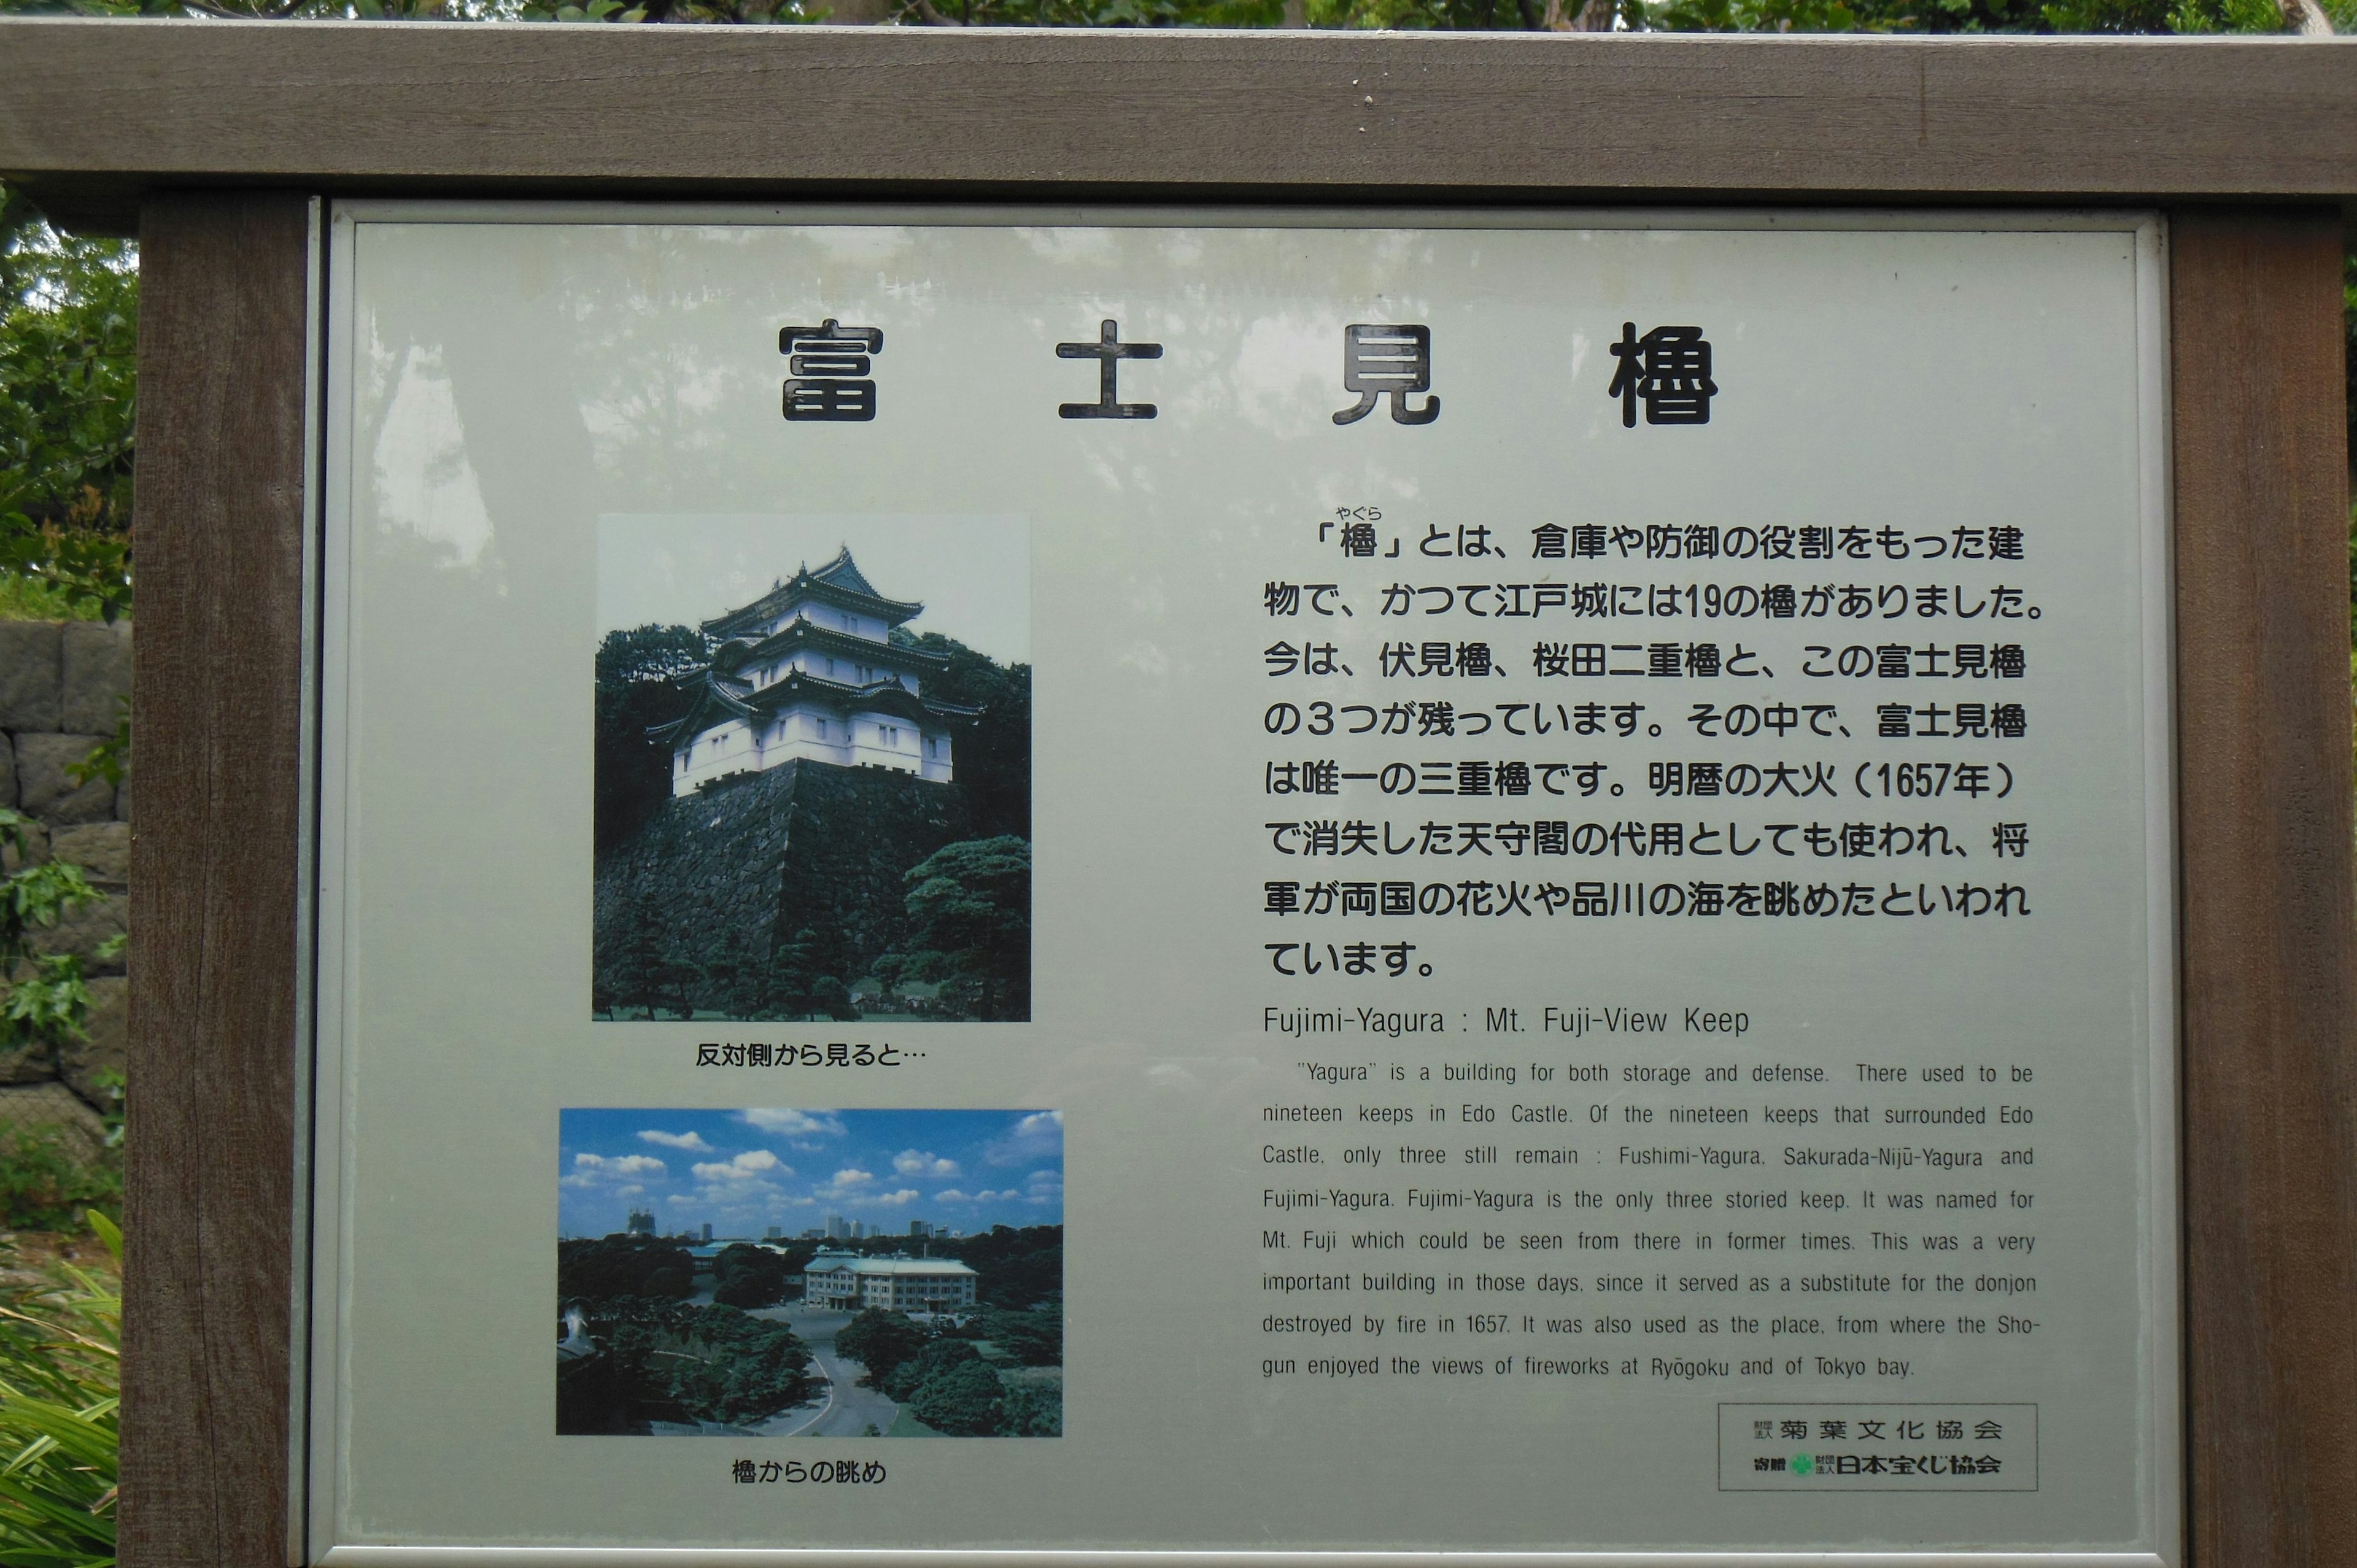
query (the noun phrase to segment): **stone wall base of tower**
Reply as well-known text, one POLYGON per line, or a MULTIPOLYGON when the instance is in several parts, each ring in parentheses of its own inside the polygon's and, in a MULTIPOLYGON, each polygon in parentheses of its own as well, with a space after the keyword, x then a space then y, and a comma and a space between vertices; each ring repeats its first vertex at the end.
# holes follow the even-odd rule
POLYGON ((652 991, 674 993, 658 1005, 670 1016, 684 1003, 696 1011, 746 1017, 754 989, 741 976, 746 964, 768 966, 806 930, 805 972, 851 985, 907 934, 905 873, 944 845, 971 835, 963 799, 952 787, 893 770, 796 760, 759 773, 738 776, 672 801, 597 864, 595 881, 593 1010, 638 1006, 652 991))

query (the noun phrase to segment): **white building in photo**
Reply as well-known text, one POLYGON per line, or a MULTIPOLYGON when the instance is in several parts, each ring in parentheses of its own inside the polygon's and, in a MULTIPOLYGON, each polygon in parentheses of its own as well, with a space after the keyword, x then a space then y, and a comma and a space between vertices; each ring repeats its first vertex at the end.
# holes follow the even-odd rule
POLYGON ((874 1258, 822 1248, 806 1266, 803 1281, 804 1298, 813 1305, 852 1311, 870 1307, 908 1312, 951 1312, 974 1305, 977 1275, 970 1266, 954 1260, 899 1256, 874 1258))
POLYGON ((681 680, 694 696, 685 716, 651 733, 672 747, 673 795, 687 795, 707 781, 802 759, 848 767, 880 766, 945 784, 952 779, 951 722, 979 711, 927 699, 923 684, 946 666, 940 656, 891 642, 892 631, 922 613, 922 604, 886 598, 863 577, 846 547, 815 572, 805 565, 759 600, 703 623, 701 631, 717 641, 708 666, 681 680))

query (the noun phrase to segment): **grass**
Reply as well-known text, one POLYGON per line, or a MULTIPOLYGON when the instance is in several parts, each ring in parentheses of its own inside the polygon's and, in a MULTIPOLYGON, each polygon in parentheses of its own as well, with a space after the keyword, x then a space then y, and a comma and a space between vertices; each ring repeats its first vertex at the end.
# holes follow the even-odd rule
POLYGON ((32 1283, 0 1294, 0 1561, 14 1568, 111 1568, 114 1563, 121 1251, 121 1232, 101 1214, 85 1217, 111 1258, 112 1268, 85 1268, 59 1257, 46 1260, 32 1283))
POLYGON ((80 599, 56 589, 38 578, 10 573, 0 573, 0 620, 94 620, 102 618, 95 603, 85 598, 80 599))

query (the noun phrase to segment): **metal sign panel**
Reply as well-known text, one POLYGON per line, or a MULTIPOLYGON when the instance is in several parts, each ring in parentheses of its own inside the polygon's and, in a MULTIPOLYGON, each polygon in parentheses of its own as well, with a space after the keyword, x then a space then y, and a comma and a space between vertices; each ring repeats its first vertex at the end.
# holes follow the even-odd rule
POLYGON ((2174 990, 2160 230, 2133 215, 1439 214, 639 209, 369 203, 337 209, 329 253, 310 1518, 328 1563, 792 1552, 1493 1553, 1563 1559, 2164 1562, 2178 1558, 2174 990))

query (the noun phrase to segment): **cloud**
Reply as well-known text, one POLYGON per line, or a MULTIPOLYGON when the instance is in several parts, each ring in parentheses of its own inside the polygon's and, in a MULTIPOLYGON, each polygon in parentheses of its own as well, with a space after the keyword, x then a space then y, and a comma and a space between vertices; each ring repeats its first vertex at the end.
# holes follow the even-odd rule
POLYGON ((1041 1111, 1024 1115, 1010 1129, 1006 1136, 992 1143, 985 1151, 985 1158, 994 1165, 1027 1165, 1044 1159, 1061 1158, 1064 1118, 1060 1111, 1041 1111))
POLYGON ((636 1135, 642 1141, 689 1152, 709 1152, 711 1147, 697 1133, 675 1133, 656 1130, 643 1130, 636 1135))
POLYGON ((1060 1179, 1048 1172, 1035 1173, 1029 1190, 982 1188, 970 1193, 959 1188, 946 1188, 933 1194, 933 1202, 944 1205, 985 1205, 1028 1201, 1037 1203, 1057 1200, 1061 1195, 1060 1179))
POLYGON ((913 1188, 905 1188, 888 1193, 873 1195, 863 1200, 873 1205, 896 1207, 904 1206, 918 1199, 920 1194, 913 1188))
POLYGON ((905 1176, 918 1176, 934 1179, 955 1177, 961 1174, 961 1168, 955 1161, 936 1156, 930 1152, 908 1149, 896 1155, 893 1163, 896 1173, 905 1176))
POLYGON ((864 1199, 869 1195, 871 1183, 875 1180, 873 1174, 858 1167, 845 1167, 836 1171, 830 1181, 813 1189, 817 1197, 831 1199, 864 1199))
POLYGON ((846 1131, 839 1118, 827 1114, 817 1114, 791 1109, 750 1109, 741 1112, 741 1119, 750 1125, 770 1133, 790 1136, 844 1136, 846 1131))
POLYGON ((693 1168, 696 1176, 706 1183, 744 1182, 770 1172, 791 1175, 791 1168, 784 1165, 773 1152, 764 1149, 751 1149, 739 1154, 727 1162, 697 1163, 693 1168))
POLYGON ((654 1156, 635 1155, 609 1157, 584 1152, 574 1156, 576 1174, 593 1178, 600 1177, 621 1178, 645 1174, 663 1173, 667 1170, 666 1163, 654 1156))

